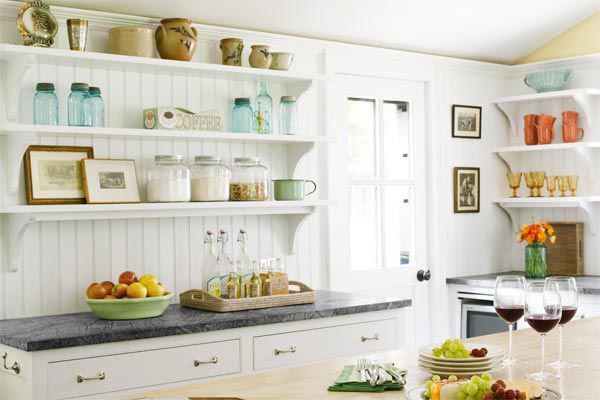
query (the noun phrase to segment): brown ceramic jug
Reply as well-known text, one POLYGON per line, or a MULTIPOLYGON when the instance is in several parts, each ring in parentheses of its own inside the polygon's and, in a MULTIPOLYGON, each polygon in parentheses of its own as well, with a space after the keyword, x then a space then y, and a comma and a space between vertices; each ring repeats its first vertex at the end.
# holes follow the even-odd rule
POLYGON ((540 114, 538 123, 534 122, 534 126, 536 126, 537 130, 538 144, 551 144, 554 139, 554 130, 553 126, 556 118, 550 115, 544 114, 540 114))
POLYGON ((576 125, 568 125, 562 124, 562 131, 563 141, 566 143, 575 142, 583 139, 584 135, 584 130, 576 125))
POLYGON ((198 33, 195 27, 191 26, 191 20, 183 18, 168 18, 160 21, 161 25, 156 28, 155 35, 156 47, 161 58, 166 59, 185 61, 190 61, 194 54, 197 46, 198 38, 198 33))
POLYGON ((537 127, 534 125, 538 123, 539 117, 537 114, 528 114, 524 116, 524 139, 526 145, 538 145, 537 131, 537 127))

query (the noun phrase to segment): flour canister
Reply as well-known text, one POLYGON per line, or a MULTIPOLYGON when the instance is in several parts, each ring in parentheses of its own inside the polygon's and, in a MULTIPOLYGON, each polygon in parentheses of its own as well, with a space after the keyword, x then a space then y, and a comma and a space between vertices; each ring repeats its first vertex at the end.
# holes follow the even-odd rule
POLYGON ((109 29, 109 53, 116 54, 153 58, 155 53, 154 48, 154 30, 150 28, 138 27, 118 27, 109 29))

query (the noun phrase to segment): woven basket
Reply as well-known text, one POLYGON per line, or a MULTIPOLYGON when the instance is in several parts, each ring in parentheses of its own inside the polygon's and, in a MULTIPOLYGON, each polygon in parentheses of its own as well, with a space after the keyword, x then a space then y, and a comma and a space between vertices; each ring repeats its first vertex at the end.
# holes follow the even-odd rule
POLYGON ((583 244, 584 230, 583 222, 571 223, 549 222, 554 228, 556 233, 557 239, 555 244, 547 244, 547 251, 548 275, 555 275, 576 276, 584 274, 583 244))
POLYGON ((289 281, 290 288, 297 285, 298 290, 294 291, 290 290, 289 294, 275 295, 260 297, 233 299, 222 299, 214 296, 205 291, 196 289, 192 289, 180 294, 180 303, 182 306, 216 312, 228 312, 249 310, 314 303, 316 296, 315 291, 303 283, 295 281, 289 281))

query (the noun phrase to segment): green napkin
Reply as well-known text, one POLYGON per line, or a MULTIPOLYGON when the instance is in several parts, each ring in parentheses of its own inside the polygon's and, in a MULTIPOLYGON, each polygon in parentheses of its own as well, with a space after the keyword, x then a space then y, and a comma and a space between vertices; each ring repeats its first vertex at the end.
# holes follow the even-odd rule
MULTIPOLYGON (((404 386, 397 381, 393 381, 391 376, 386 371, 386 380, 383 385, 372 387, 369 382, 360 382, 360 373, 351 365, 345 366, 340 375, 336 380, 334 385, 330 386, 328 389, 329 391, 346 392, 371 392, 376 393, 383 392, 387 390, 401 390, 404 386)), ((385 365, 387 369, 393 369, 393 367, 389 365, 385 365)))

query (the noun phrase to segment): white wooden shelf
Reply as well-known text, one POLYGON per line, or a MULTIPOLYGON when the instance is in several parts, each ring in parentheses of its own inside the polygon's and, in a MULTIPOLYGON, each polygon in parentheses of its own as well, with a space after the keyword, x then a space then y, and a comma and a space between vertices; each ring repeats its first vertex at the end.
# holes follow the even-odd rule
POLYGON ((3 218, 5 237, 4 248, 8 269, 11 273, 17 271, 21 262, 22 242, 28 227, 37 222, 54 221, 96 220, 140 218, 162 218, 185 217, 246 215, 286 215, 288 220, 288 247, 290 254, 294 253, 295 236, 303 222, 320 207, 325 207, 331 205, 331 201, 321 200, 306 200, 304 201, 273 201, 251 202, 210 202, 164 203, 112 204, 42 205, 21 205, 7 206, 0 209, 3 218))
POLYGON ((511 220, 515 233, 519 228, 518 213, 519 209, 530 208, 574 208, 582 210, 584 217, 592 235, 596 235, 597 224, 600 208, 600 196, 578 196, 572 197, 530 197, 508 198, 502 198, 495 201, 508 215, 511 220))
MULTIPOLYGON (((25 46, 8 44, 0 44, 0 60, 4 61, 4 72, 5 93, 19 93, 22 79, 26 71, 35 64, 47 64, 72 67, 86 67, 103 68, 112 71, 123 71, 157 73, 167 73, 173 75, 196 75, 204 77, 242 81, 275 83, 284 85, 286 94, 290 95, 299 96, 312 86, 314 81, 323 81, 327 79, 326 75, 314 73, 301 73, 290 71, 281 71, 244 67, 228 66, 217 64, 179 61, 91 52, 82 52, 60 49, 25 46)), ((18 115, 18 102, 8 102, 5 112, 8 120, 15 121, 18 115)))
POLYGON ((38 136, 50 136, 69 135, 80 137, 139 138, 164 138, 194 140, 210 140, 232 142, 254 142, 266 144, 286 144, 286 158, 287 170, 292 176, 300 160, 319 143, 330 143, 334 141, 332 137, 322 136, 310 136, 267 134, 226 132, 196 131, 168 130, 161 129, 157 130, 126 128, 94 127, 62 126, 56 126, 25 124, 6 122, 0 130, 0 135, 8 136, 7 144, 8 150, 8 156, 6 172, 6 179, 9 194, 13 195, 17 193, 19 185, 19 173, 22 163, 23 154, 29 145, 37 143, 38 136))
POLYGON ((587 122, 588 131, 593 131, 596 127, 598 123, 598 109, 600 105, 600 89, 592 88, 583 88, 579 89, 564 90, 551 92, 539 93, 499 98, 492 101, 495 104, 504 112, 510 122, 512 134, 517 137, 518 133, 518 124, 522 116, 519 112, 519 106, 524 103, 537 103, 558 100, 570 99, 574 101, 577 110, 587 122))
POLYGON ((528 154, 540 152, 561 151, 573 151, 576 155, 582 159, 588 176, 592 182, 596 182, 598 167, 599 169, 600 155, 596 153, 600 147, 600 142, 577 142, 573 143, 557 143, 545 145, 519 146, 514 146, 500 147, 493 150, 493 153, 497 154, 506 164, 511 171, 515 171, 515 165, 517 161, 522 154, 528 154))

